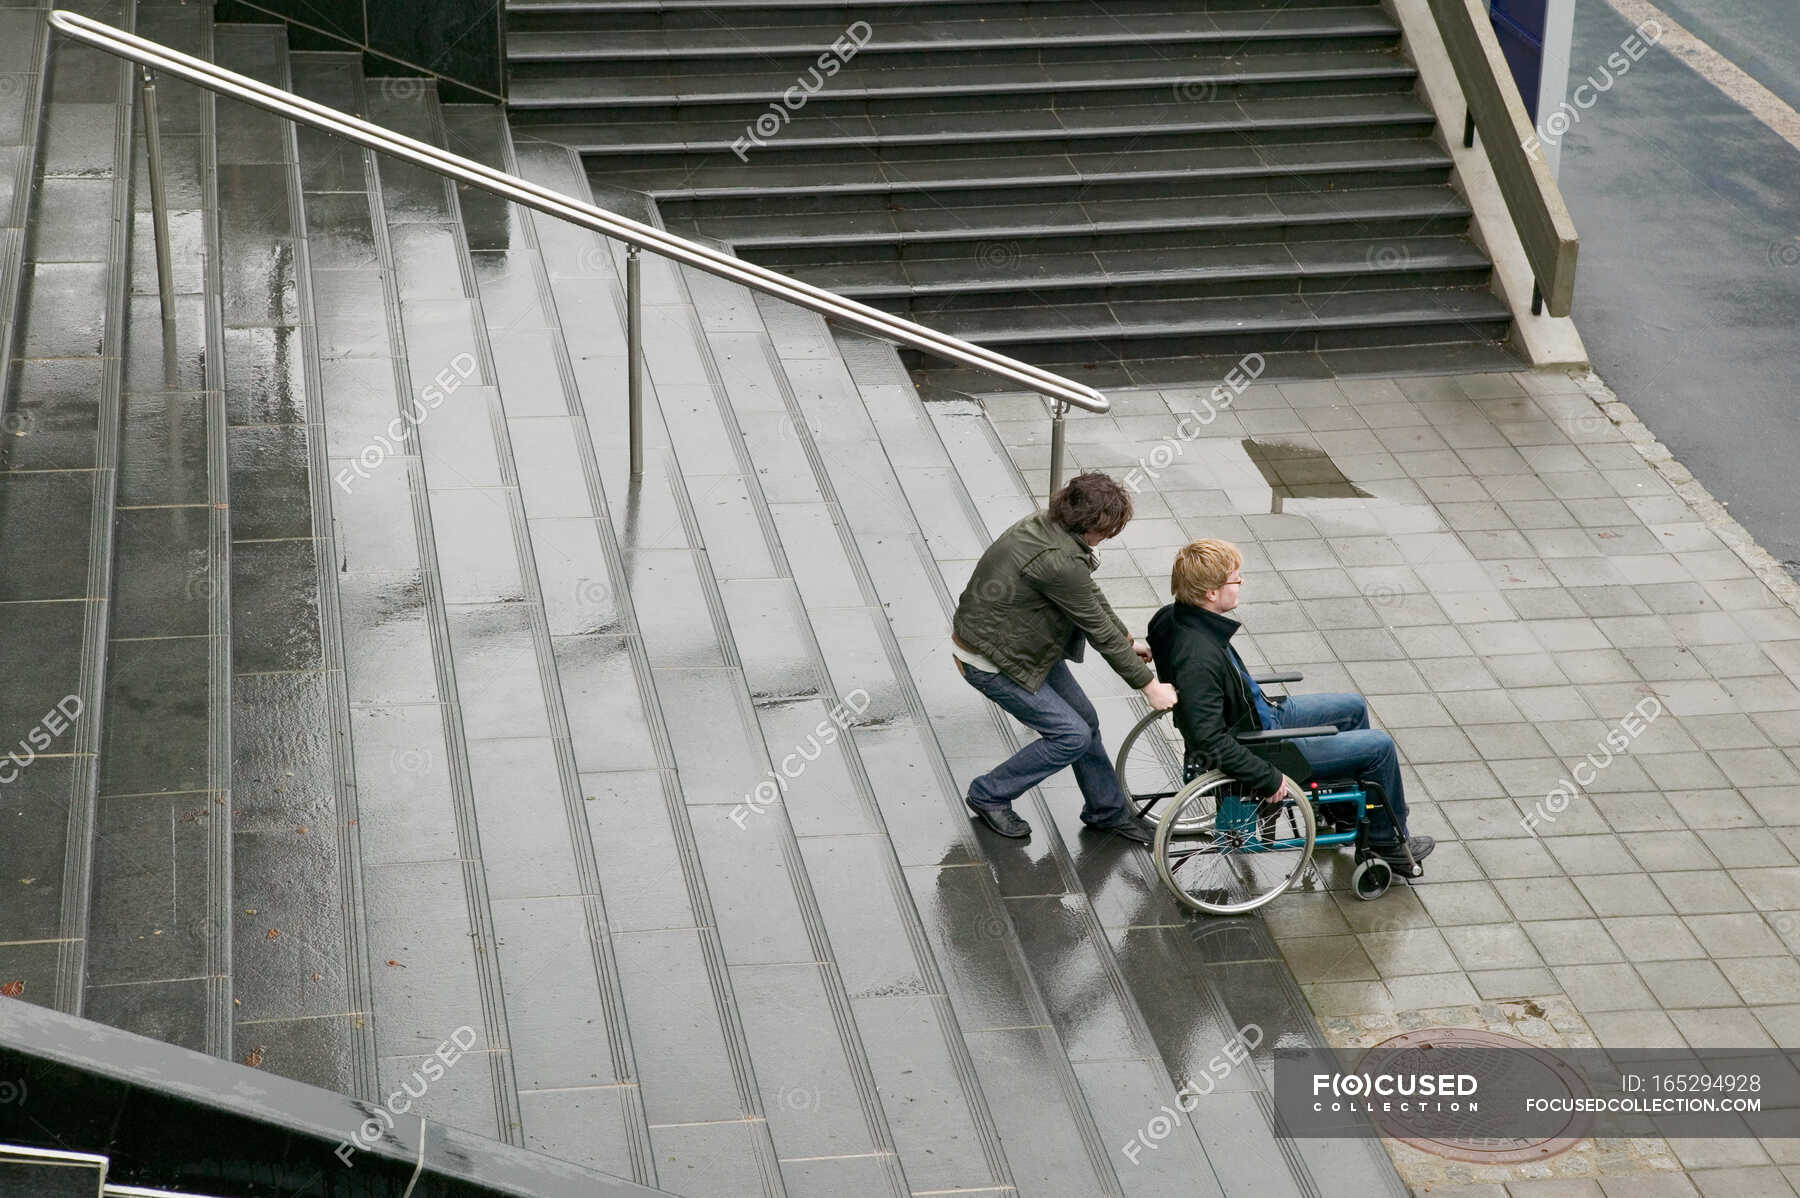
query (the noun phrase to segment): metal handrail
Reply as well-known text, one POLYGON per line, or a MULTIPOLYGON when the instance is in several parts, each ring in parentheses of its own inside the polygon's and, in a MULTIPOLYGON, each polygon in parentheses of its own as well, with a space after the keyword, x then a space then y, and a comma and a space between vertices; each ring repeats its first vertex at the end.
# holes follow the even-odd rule
MULTIPOLYGON (((1111 404, 1099 391, 1064 377, 633 220, 185 54, 158 43, 76 13, 58 9, 50 11, 49 22, 59 33, 143 67, 142 84, 153 89, 153 71, 161 71, 296 123, 316 128, 620 241, 631 247, 627 272, 631 333, 639 329, 635 257, 641 248, 808 309, 841 324, 998 377, 1055 400, 1052 440, 1051 489, 1060 484, 1064 413, 1069 405, 1104 414, 1111 404)), ((637 403, 640 363, 632 337, 632 474, 641 473, 641 423, 637 403)), ((166 243, 166 213, 157 212, 159 239, 166 243)), ((147 120, 147 140, 154 154, 157 133, 147 120)), ((159 270, 167 254, 159 251, 159 270)))

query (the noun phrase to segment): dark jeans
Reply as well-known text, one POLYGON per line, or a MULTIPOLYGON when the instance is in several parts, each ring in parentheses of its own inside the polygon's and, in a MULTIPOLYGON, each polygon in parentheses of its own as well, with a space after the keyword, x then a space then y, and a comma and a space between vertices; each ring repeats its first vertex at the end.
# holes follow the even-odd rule
POLYGON ((1334 724, 1339 730, 1338 734, 1294 741, 1321 781, 1356 780, 1379 784, 1393 813, 1392 821, 1379 809, 1369 812, 1371 840, 1379 844, 1393 844, 1405 835, 1407 811, 1395 744, 1387 733, 1370 729, 1365 700, 1357 694, 1299 694, 1290 696, 1275 709, 1277 727, 1290 728, 1334 724))
POLYGON ((975 805, 990 808, 1006 808, 1021 794, 1070 764, 1085 800, 1081 819, 1096 826, 1111 826, 1127 819, 1126 800, 1101 738, 1097 714, 1064 661, 1057 664, 1037 692, 1030 692, 1003 674, 991 673, 957 662, 966 682, 1041 736, 970 784, 968 800, 975 805))

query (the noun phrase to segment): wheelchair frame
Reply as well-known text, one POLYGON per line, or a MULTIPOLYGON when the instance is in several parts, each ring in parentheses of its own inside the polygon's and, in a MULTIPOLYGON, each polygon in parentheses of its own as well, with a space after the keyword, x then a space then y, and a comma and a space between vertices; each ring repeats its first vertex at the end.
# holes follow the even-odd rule
MULTIPOLYGON (((1321 784, 1312 780, 1312 769, 1294 741, 1338 733, 1335 726, 1325 725, 1240 734, 1237 741, 1283 771, 1285 798, 1272 808, 1253 795, 1247 799, 1234 791, 1238 784, 1222 771, 1192 768, 1184 753, 1181 786, 1173 791, 1134 793, 1130 788, 1128 758, 1135 745, 1167 712, 1151 711, 1138 721, 1124 741, 1115 760, 1115 771, 1135 813, 1158 827, 1152 851, 1164 883, 1186 908, 1214 914, 1240 914, 1271 902, 1306 874, 1317 874, 1311 855, 1317 846, 1354 845, 1355 863, 1351 878, 1352 891, 1362 900, 1379 899, 1390 888, 1394 870, 1373 848, 1369 836, 1371 810, 1389 810, 1386 795, 1376 783, 1350 781, 1321 784), (1251 854, 1299 850, 1301 862, 1285 880, 1251 899, 1228 903, 1202 898, 1185 888, 1175 874, 1192 856, 1220 853, 1220 844, 1230 844, 1227 851, 1251 854), (1211 817, 1182 818, 1184 808, 1216 793, 1219 801, 1211 817), (1291 811, 1303 800, 1308 808, 1304 819, 1289 819, 1291 836, 1274 836, 1282 811, 1291 811), (1207 839, 1182 853, 1171 848, 1176 839, 1207 839), (1332 830, 1318 832, 1322 818, 1332 830)), ((1300 673, 1256 677, 1258 685, 1300 681, 1300 673)))

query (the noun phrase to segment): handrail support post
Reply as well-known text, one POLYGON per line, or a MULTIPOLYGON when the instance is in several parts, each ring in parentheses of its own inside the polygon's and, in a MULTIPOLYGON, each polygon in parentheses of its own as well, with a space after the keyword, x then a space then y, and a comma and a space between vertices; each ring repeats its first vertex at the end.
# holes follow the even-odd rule
POLYGON ((1463 142, 1464 148, 1472 148, 1475 142, 1476 124, 1472 110, 1466 109, 1463 142))
POLYGON ((1051 496, 1061 489, 1064 459, 1065 435, 1065 416, 1069 406, 1064 401, 1056 400, 1054 404, 1051 435, 1050 476, 1049 491, 1051 496))
POLYGON ((160 139, 160 125, 154 73, 149 67, 140 67, 139 79, 145 132, 148 183, 150 188, 156 261, 159 281, 159 294, 165 338, 173 342, 175 323, 175 307, 169 227, 160 139))
POLYGON ((629 442, 630 477, 634 481, 641 479, 643 470, 642 361, 642 316, 640 247, 628 244, 626 264, 629 442))

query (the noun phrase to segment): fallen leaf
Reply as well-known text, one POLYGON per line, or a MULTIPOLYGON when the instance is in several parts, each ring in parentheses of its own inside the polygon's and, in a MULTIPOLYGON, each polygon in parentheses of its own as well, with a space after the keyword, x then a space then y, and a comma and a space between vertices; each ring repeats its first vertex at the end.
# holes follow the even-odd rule
POLYGON ((398 967, 405 968, 406 966, 396 960, 389 959, 386 964, 391 967, 398 967))
POLYGON ((265 1046, 258 1046, 250 1051, 244 1058, 244 1064, 251 1067, 261 1067, 264 1058, 265 1046))
POLYGON ((270 928, 266 934, 266 938, 272 940, 278 938, 281 934, 278 929, 270 928))
POLYGON ((24 980, 15 979, 0 985, 0 996, 15 998, 23 994, 25 986, 24 980))

